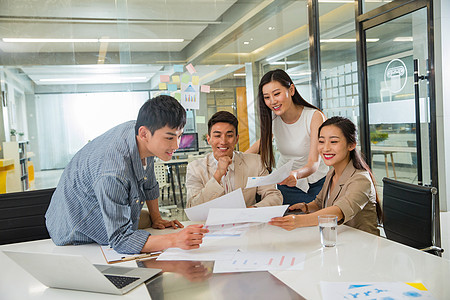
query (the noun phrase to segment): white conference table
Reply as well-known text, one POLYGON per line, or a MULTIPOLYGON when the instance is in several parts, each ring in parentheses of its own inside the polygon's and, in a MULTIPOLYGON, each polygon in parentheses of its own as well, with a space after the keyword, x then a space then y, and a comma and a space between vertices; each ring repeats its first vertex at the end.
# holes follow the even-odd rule
MULTIPOLYGON (((189 262, 171 262, 158 266, 156 260, 147 261, 150 267, 161 267, 165 272, 153 279, 146 285, 142 285, 123 296, 118 296, 47 288, 19 267, 0 251, 0 299, 111 299, 111 297, 123 297, 120 299, 233 299, 273 299, 274 295, 279 295, 278 299, 300 299, 293 290, 307 299, 321 299, 320 281, 351 282, 383 282, 387 281, 422 282, 436 299, 450 299, 450 261, 346 226, 339 226, 337 247, 323 249, 320 244, 319 231, 317 227, 300 228, 289 232, 266 224, 253 226, 243 237, 224 240, 223 245, 239 244, 243 251, 264 251, 301 252, 306 254, 304 269, 300 271, 282 271, 272 272, 273 277, 267 272, 255 272, 227 274, 211 274, 213 262, 201 262, 207 268, 207 272, 196 277, 194 273, 200 263, 189 262)), ((12 249, 39 252, 81 254, 85 256, 94 264, 106 264, 98 245, 67 246, 57 247, 49 240, 41 240, 0 246, 0 250, 12 249)), ((156 234, 171 233, 173 228, 160 231, 150 230, 156 234)), ((136 262, 126 262, 117 265, 136 266, 136 262)), ((142 260, 141 265, 147 262, 142 260)))

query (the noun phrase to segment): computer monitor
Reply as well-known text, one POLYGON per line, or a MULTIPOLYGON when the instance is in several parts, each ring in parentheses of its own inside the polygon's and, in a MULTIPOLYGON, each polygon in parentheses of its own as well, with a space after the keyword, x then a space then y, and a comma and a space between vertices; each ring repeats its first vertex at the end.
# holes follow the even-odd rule
POLYGON ((179 149, 178 148, 177 152, 190 152, 199 151, 198 137, 198 133, 184 133, 181 138, 179 149))

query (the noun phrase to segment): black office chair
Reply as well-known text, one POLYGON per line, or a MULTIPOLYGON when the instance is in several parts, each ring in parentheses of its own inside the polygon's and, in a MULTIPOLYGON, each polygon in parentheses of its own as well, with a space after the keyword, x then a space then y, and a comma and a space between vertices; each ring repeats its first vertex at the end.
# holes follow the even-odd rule
POLYGON ((45 214, 48 207, 55 188, 50 189, 2 194, 0 196, 0 245, 12 243, 22 242, 50 238, 45 223, 45 214))
POLYGON ((383 198, 384 230, 387 238, 394 241, 434 254, 440 256, 444 250, 440 247, 440 233, 439 210, 439 204, 435 202, 435 196, 438 190, 434 187, 428 187, 401 182, 385 177, 383 180, 383 198))

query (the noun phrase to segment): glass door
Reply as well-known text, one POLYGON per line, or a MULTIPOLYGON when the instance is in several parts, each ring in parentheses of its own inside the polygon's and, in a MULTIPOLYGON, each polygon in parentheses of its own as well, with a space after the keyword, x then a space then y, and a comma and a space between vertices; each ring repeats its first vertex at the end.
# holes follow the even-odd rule
POLYGON ((419 10, 388 20, 364 30, 366 50, 367 96, 368 104, 367 113, 370 141, 370 160, 377 183, 381 184, 383 177, 389 177, 400 181, 417 184, 431 184, 430 133, 431 123, 428 72, 428 44, 427 7, 419 10))

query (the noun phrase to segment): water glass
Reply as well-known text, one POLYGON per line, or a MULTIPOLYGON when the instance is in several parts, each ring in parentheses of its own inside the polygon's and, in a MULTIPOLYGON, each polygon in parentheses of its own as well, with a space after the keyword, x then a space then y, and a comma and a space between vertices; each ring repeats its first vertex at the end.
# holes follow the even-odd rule
POLYGON ((337 239, 337 216, 333 215, 320 215, 319 217, 318 215, 319 226, 321 241, 323 247, 333 247, 336 245, 337 239))

